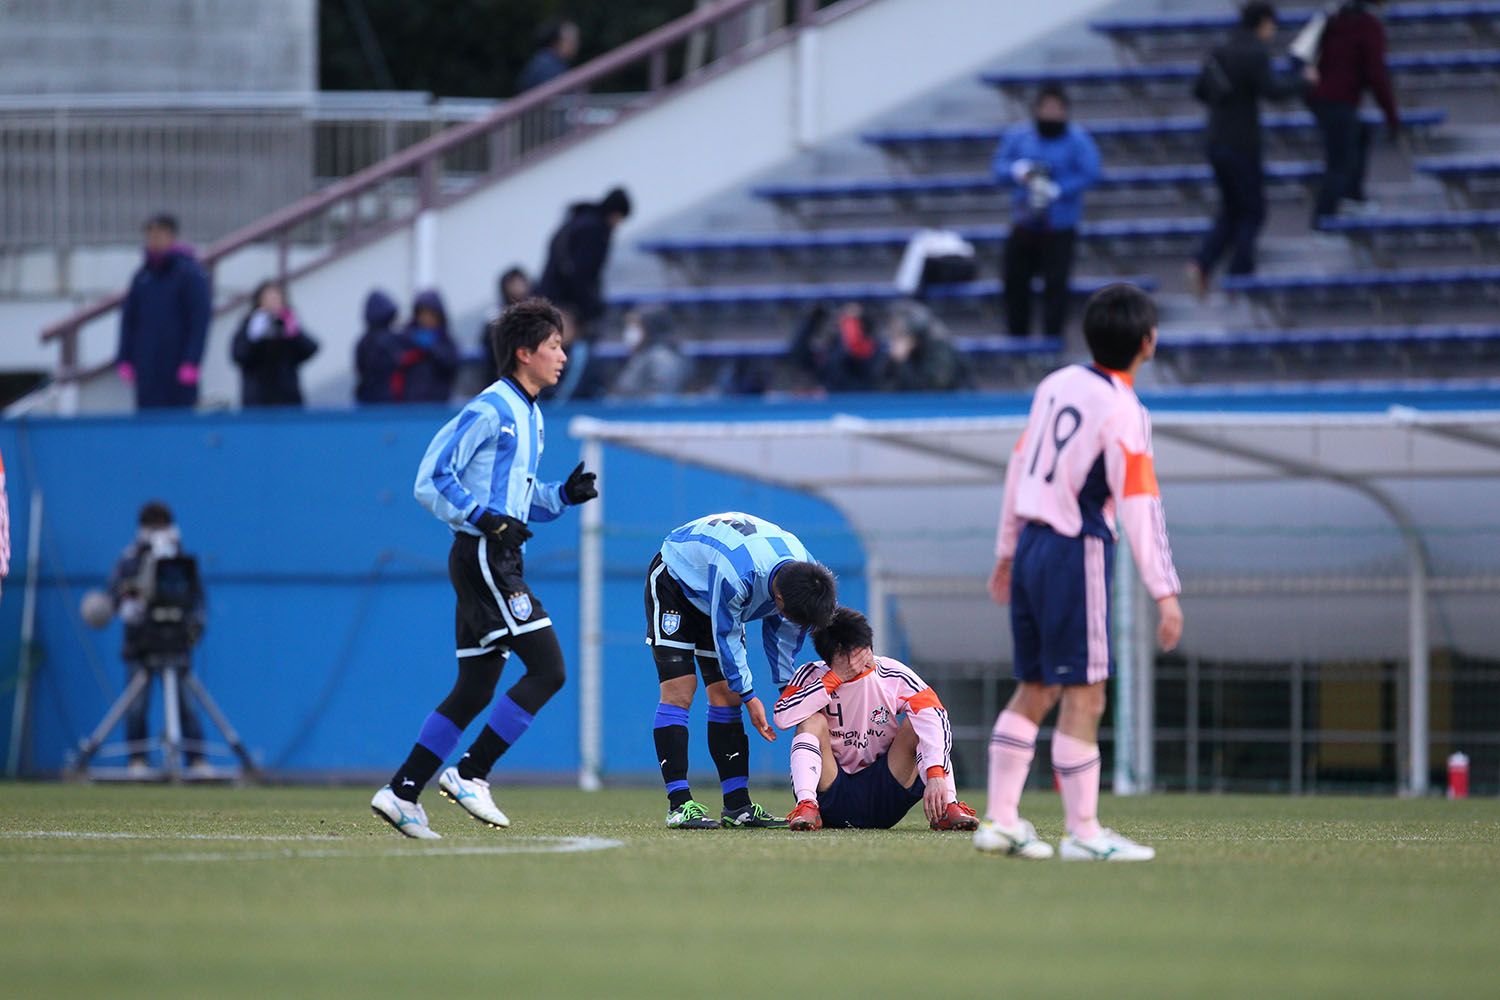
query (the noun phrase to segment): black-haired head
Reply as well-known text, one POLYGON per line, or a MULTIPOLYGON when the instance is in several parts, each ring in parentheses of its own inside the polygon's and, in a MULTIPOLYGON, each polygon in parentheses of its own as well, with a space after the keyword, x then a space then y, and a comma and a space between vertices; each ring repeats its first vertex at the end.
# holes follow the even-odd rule
POLYGON ((562 317, 551 303, 541 298, 529 298, 508 307, 490 324, 488 334, 499 372, 503 376, 513 375, 517 366, 516 352, 522 348, 532 351, 538 350, 554 332, 561 334, 563 326, 562 317))
POLYGON ((616 215, 622 218, 630 216, 632 209, 632 204, 628 194, 623 188, 617 187, 610 190, 604 197, 600 205, 606 215, 616 215))
POLYGON ((138 523, 141 527, 150 528, 161 528, 171 526, 174 522, 173 515, 165 503, 159 500, 151 500, 144 504, 140 510, 138 517, 138 523))
POLYGON ((1277 20, 1276 10, 1273 4, 1259 0, 1254 0, 1243 5, 1240 14, 1241 27, 1252 32, 1257 31, 1268 19, 1274 27, 1277 20))
POLYGON ((864 649, 873 649, 873 631, 867 618, 859 611, 846 607, 838 607, 827 625, 813 632, 812 639, 815 651, 823 662, 831 666, 835 658, 842 655, 847 657, 864 649))
POLYGON ((832 572, 826 567, 816 562, 792 561, 781 565, 775 572, 772 583, 773 590, 783 616, 793 623, 812 628, 822 627, 831 620, 837 606, 836 582, 832 572))
POLYGON ((1128 369, 1140 355, 1143 345, 1149 341, 1157 325, 1157 310, 1150 296, 1139 288, 1127 283, 1115 283, 1102 288, 1089 298, 1084 308, 1083 323, 1084 336, 1095 362, 1104 368, 1121 372, 1128 369))

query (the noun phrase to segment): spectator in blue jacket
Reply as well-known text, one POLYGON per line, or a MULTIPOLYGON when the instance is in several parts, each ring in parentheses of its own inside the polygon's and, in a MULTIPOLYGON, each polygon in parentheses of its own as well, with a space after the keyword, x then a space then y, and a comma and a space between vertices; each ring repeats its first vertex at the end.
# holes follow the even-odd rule
POLYGON ((579 31, 577 25, 568 21, 551 21, 542 25, 537 34, 537 47, 517 79, 517 94, 522 93, 551 81, 567 72, 578 52, 579 44, 579 31))
POLYGON ((1050 337, 1062 337, 1066 320, 1077 231, 1082 216, 1084 192, 1097 183, 1100 176, 1100 154, 1094 141, 1082 128, 1069 122, 1070 102, 1063 88, 1050 84, 1040 90, 1033 105, 1034 121, 1014 126, 1003 137, 992 164, 996 179, 1011 195, 1011 231, 1005 246, 1003 268, 1006 315, 1010 334, 1022 338, 1031 333, 1032 280, 1039 272, 1043 279, 1043 332, 1050 337))
POLYGON ((397 335, 397 364, 391 378, 391 396, 393 402, 422 402, 445 403, 450 399, 460 359, 458 349, 450 334, 446 311, 440 295, 436 290, 425 290, 414 298, 411 323, 397 335))
POLYGON ((194 406, 198 398, 199 371, 211 316, 211 298, 208 279, 189 245, 179 242, 177 220, 168 214, 153 216, 145 226, 145 260, 134 276, 122 306, 117 371, 123 380, 134 385, 137 408, 194 406))
POLYGON ((401 349, 398 343, 399 335, 393 328, 398 309, 394 300, 380 289, 374 289, 367 296, 364 306, 365 331, 357 342, 355 350, 356 383, 355 400, 362 404, 378 404, 392 402, 391 378, 396 371, 401 349))

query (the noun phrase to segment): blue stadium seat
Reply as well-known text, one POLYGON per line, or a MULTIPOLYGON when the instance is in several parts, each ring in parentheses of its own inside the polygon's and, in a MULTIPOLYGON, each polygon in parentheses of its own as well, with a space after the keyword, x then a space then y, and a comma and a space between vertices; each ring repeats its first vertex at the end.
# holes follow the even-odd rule
POLYGON ((1301 273, 1272 275, 1225 276, 1220 285, 1226 291, 1238 291, 1253 295, 1355 291, 1408 291, 1449 289, 1493 286, 1500 292, 1500 266, 1469 267, 1320 274, 1301 273))
MULTIPOLYGON (((1158 118, 1127 118, 1084 121, 1079 123, 1096 139, 1111 138, 1149 140, 1177 137, 1200 138, 1205 128, 1205 116, 1196 114, 1158 118)), ((935 144, 998 143, 1010 124, 979 126, 902 128, 868 131, 861 136, 864 142, 889 148, 935 144)), ((1263 114, 1262 129, 1275 134, 1300 133, 1314 134, 1315 122, 1312 116, 1305 112, 1263 114)), ((1428 129, 1442 124, 1447 119, 1445 110, 1421 108, 1402 111, 1404 126, 1413 130, 1428 129)), ((1379 125, 1385 120, 1378 111, 1368 110, 1361 115, 1368 124, 1379 125)))
POLYGON ((1321 221, 1320 228, 1326 231, 1347 233, 1351 235, 1375 235, 1426 232, 1477 231, 1494 233, 1500 230, 1500 211, 1466 211, 1460 212, 1433 211, 1429 212, 1410 212, 1363 216, 1344 216, 1328 218, 1321 221))
POLYGON ((1500 175, 1500 157, 1463 156, 1459 157, 1429 158, 1417 160, 1414 165, 1418 171, 1432 175, 1444 180, 1461 180, 1472 177, 1491 177, 1500 175))
MULTIPOLYGON (((643 241, 637 245, 644 252, 666 255, 752 253, 784 253, 873 249, 892 251, 903 248, 917 230, 909 228, 875 228, 865 229, 711 235, 683 238, 664 238, 643 241)), ((1211 221, 1205 218, 1113 220, 1082 224, 1079 236, 1084 241, 1125 241, 1203 236, 1211 227, 1211 221)), ((1010 228, 1003 225, 958 226, 956 232, 975 245, 990 246, 1004 242, 1010 228)))
MULTIPOLYGON (((1238 18, 1231 13, 1207 15, 1136 17, 1099 19, 1089 23, 1093 31, 1113 37, 1159 34, 1215 33, 1229 31, 1238 24, 1238 18)), ((1500 2, 1435 2, 1393 5, 1382 14, 1382 20, 1389 26, 1437 24, 1458 21, 1482 21, 1500 18, 1500 2)), ((1281 11, 1277 19, 1283 27, 1295 28, 1304 25, 1312 17, 1312 9, 1281 11)))
MULTIPOLYGON (((1200 67, 1197 62, 1170 62, 1146 66, 1124 67, 1105 67, 989 73, 981 77, 984 82, 1007 91, 1032 89, 1051 82, 1072 87, 1102 85, 1135 86, 1166 83, 1187 85, 1197 77, 1200 67)), ((1500 72, 1500 51, 1487 50, 1444 52, 1398 53, 1388 57, 1390 72, 1400 75, 1460 74, 1500 72)))
MULTIPOLYGON (((899 300, 907 296, 890 284, 882 282, 844 282, 840 283, 717 286, 615 291, 608 296, 609 304, 617 309, 647 306, 717 308, 765 306, 779 307, 850 301, 883 302, 899 300)), ((926 297, 928 301, 980 301, 999 297, 1002 283, 991 279, 931 287, 926 297)), ((1156 289, 1155 279, 1147 276, 1081 277, 1073 280, 1073 295, 1086 296, 1109 284, 1117 282, 1131 282, 1149 291, 1156 289)))
MULTIPOLYGON (((912 177, 822 181, 759 185, 751 190, 756 197, 781 202, 801 200, 837 200, 978 194, 992 192, 997 186, 992 176, 985 173, 936 175, 912 177)), ((1205 164, 1175 165, 1104 169, 1098 188, 1103 189, 1135 189, 1208 185, 1212 179, 1211 169, 1205 164)), ((1320 163, 1308 161, 1267 163, 1265 176, 1270 183, 1306 182, 1320 177, 1323 169, 1320 163)))
POLYGON ((1500 324, 1473 324, 1469 325, 1449 325, 1337 328, 1282 331, 1240 331, 1217 335, 1180 336, 1164 335, 1159 342, 1158 354, 1165 357, 1177 353, 1220 353, 1275 350, 1307 350, 1380 345, 1409 348, 1418 347, 1434 348, 1469 344, 1493 346, 1500 343, 1500 324))

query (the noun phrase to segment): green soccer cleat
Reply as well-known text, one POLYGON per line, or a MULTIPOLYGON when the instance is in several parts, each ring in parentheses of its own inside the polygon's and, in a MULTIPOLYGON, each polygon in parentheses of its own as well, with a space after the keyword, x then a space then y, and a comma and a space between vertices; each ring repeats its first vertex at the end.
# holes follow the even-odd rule
POLYGON ((707 829, 718 829, 720 824, 709 817, 706 809, 700 804, 693 800, 689 800, 681 806, 669 813, 666 822, 667 826, 672 829, 702 830, 707 829))
POLYGON ((785 828, 788 824, 785 819, 770 814, 757 804, 751 803, 750 805, 736 809, 723 809, 721 816, 721 823, 724 828, 785 828))

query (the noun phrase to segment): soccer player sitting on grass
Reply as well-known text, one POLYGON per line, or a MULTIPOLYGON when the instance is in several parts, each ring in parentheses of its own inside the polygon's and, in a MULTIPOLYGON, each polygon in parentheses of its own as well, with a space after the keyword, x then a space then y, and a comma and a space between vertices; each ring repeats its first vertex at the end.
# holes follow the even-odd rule
POLYGON ((896 825, 919 800, 933 830, 973 830, 979 825, 974 811, 956 798, 950 762, 952 735, 948 715, 932 688, 903 663, 874 655, 872 630, 864 614, 841 606, 829 625, 813 633, 814 648, 822 659, 801 668, 776 704, 774 716, 777 727, 798 729, 791 748, 791 774, 798 805, 788 819, 792 830, 817 830, 824 826, 885 829, 896 825))
POLYGON ((415 488, 416 500, 452 529, 449 571, 457 602, 456 629, 457 680, 450 694, 427 718, 407 759, 371 802, 374 814, 411 838, 436 839, 417 797, 455 748, 465 727, 491 702, 501 671, 514 652, 526 671, 493 705, 487 724, 456 766, 441 771, 439 790, 478 820, 495 827, 508 827, 509 819, 494 804, 487 776, 498 760, 525 732, 536 714, 565 683, 564 660, 551 620, 523 577, 523 543, 532 536, 527 521, 553 521, 571 506, 596 498, 595 476, 578 465, 564 483, 537 480, 544 438, 537 393, 558 382, 567 359, 561 344, 562 317, 547 301, 532 298, 510 306, 488 329, 501 377, 472 400, 435 435, 419 467, 415 488))
POLYGON ((786 823, 752 802, 748 790, 749 744, 740 709, 745 705, 756 728, 767 742, 776 739, 756 692, 746 653, 745 624, 761 619, 763 644, 776 687, 789 680, 808 629, 828 623, 837 605, 835 579, 827 568, 813 561, 798 537, 770 522, 743 513, 731 512, 701 518, 679 527, 668 536, 648 569, 645 590, 647 642, 652 648, 661 690, 652 733, 669 799, 668 828, 781 827, 786 823), (702 672, 708 699, 708 744, 719 773, 724 806, 717 821, 692 796, 688 780, 688 711, 696 691, 698 670, 702 672))
POLYGON ((1153 301, 1141 289, 1118 283, 1100 290, 1086 304, 1082 327, 1095 363, 1065 367, 1045 378, 1036 390, 1026 429, 1009 462, 990 590, 997 604, 1010 604, 1017 688, 993 727, 989 756, 988 800, 984 822, 973 838, 978 850, 1036 859, 1052 858, 1054 851, 1017 812, 1041 721, 1061 702, 1050 754, 1064 805, 1066 830, 1059 847, 1063 860, 1144 861, 1155 857, 1154 850, 1101 827, 1096 816, 1101 768, 1097 732, 1114 663, 1109 625, 1116 514, 1127 532, 1136 564, 1160 612, 1158 639, 1163 650, 1175 648, 1183 628, 1179 580, 1173 564, 1154 466, 1149 414, 1134 393, 1134 376, 1155 351, 1157 317, 1153 301))

